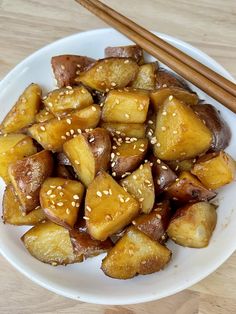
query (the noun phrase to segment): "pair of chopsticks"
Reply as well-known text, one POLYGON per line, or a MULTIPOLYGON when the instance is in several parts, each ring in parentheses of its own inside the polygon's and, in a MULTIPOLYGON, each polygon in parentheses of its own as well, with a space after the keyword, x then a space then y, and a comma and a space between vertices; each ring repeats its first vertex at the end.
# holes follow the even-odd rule
POLYGON ((104 21, 122 33, 150 54, 169 67, 184 78, 195 85, 235 113, 236 113, 236 85, 230 81, 181 51, 145 29, 101 2, 97 0, 74 0, 104 21))

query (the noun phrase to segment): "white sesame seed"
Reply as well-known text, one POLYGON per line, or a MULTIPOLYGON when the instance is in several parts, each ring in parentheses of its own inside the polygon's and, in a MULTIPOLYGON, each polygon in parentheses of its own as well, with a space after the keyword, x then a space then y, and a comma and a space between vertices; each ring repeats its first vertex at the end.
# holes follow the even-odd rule
POLYGON ((115 105, 116 103, 117 105, 120 103, 119 99, 116 99, 115 101, 115 105))
POLYGON ((126 64, 130 62, 130 61, 128 59, 123 62, 126 64))
POLYGON ((140 147, 139 151, 144 152, 145 150, 141 148, 140 147))
POLYGON ((152 120, 148 120, 148 124, 152 125, 154 122, 152 120))
POLYGON ((66 88, 72 90, 72 87, 70 86, 66 86, 66 88))
POLYGON ((141 111, 144 109, 144 105, 140 104, 138 107, 138 110, 141 111))
POLYGON ((105 190, 104 189, 103 194, 108 195, 109 193, 109 191, 105 190))
POLYGON ((176 113, 173 113, 172 116, 175 117, 176 115, 176 113))
POLYGON ((173 99, 173 95, 170 95, 169 97, 169 101, 172 101, 173 99))
POLYGON ((116 176, 116 172, 112 172, 112 176, 116 176))
POLYGON ((173 134, 177 134, 178 133, 175 129, 173 132, 173 134))
POLYGON ((66 140, 66 136, 62 135, 64 136, 61 136, 61 139, 66 140))
POLYGON ((92 111, 95 111, 93 112, 97 111, 96 107, 94 106, 92 106, 92 111))
POLYGON ((98 197, 102 197, 102 193, 99 191, 96 192, 96 193, 98 197))
POLYGON ((111 153, 111 159, 112 161, 115 157, 115 154, 113 153, 111 153))
POLYGON ((92 136, 89 140, 89 143, 91 143, 95 141, 95 137, 92 136))
POLYGON ((115 87, 117 84, 115 82, 111 82, 111 86, 115 87))
POLYGON ((57 206, 62 207, 63 206, 63 202, 59 202, 58 201, 57 206))
POLYGON ((79 195, 75 194, 74 196, 73 194, 73 199, 78 200, 80 199, 79 195))
POLYGON ((81 163, 77 160, 75 160, 75 164, 78 165, 81 163))
POLYGON ((57 186, 58 191, 59 190, 62 190, 62 186, 57 186))
POLYGON ((162 115, 166 116, 168 114, 166 113, 168 112, 164 111, 163 110, 162 115))
POLYGON ((109 194, 112 195, 112 191, 113 190, 109 189, 109 194))
POLYGON ((156 143, 156 146, 159 147, 162 145, 160 143, 156 143))
POLYGON ((46 130, 44 126, 40 126, 40 128, 43 132, 44 131, 46 130))
POLYGON ((88 220, 89 220, 89 217, 84 216, 83 219, 88 220))
POLYGON ((71 136, 72 135, 75 133, 73 129, 71 129, 70 132, 71 136))
POLYGON ((66 131, 66 136, 70 137, 69 136, 71 135, 69 131, 67 133, 66 131))
POLYGON ((126 197, 125 203, 126 203, 130 200, 129 196, 127 199, 126 197))
POLYGON ((162 126, 161 129, 162 131, 166 131, 166 127, 164 126, 162 126))
POLYGON ((28 195, 25 197, 28 199, 32 199, 32 196, 28 195))
POLYGON ((142 191, 139 189, 137 190, 139 194, 142 194, 142 191))
POLYGON ((74 208, 76 205, 77 204, 73 201, 72 200, 71 204, 74 208))
POLYGON ((107 221, 111 221, 112 220, 112 216, 108 214, 106 215, 105 216, 105 220, 107 221))
POLYGON ((164 170, 165 170, 169 169, 165 166, 162 166, 160 167, 164 170))
POLYGON ((161 160, 159 159, 157 159, 157 163, 160 164, 161 164, 161 160))
POLYGON ((157 182, 159 186, 161 183, 161 182, 158 178, 157 182))
POLYGON ((48 190, 46 194, 49 195, 53 194, 52 193, 52 190, 48 190))
POLYGON ((127 119, 130 118, 130 115, 126 113, 125 116, 127 119))
POLYGON ((81 129, 77 129, 77 133, 81 134, 82 132, 82 130, 81 129))
POLYGON ((137 178, 137 177, 138 176, 134 175, 132 176, 135 181, 137 178))
POLYGON ((93 211, 92 210, 89 206, 86 206, 86 210, 89 212, 93 211))
POLYGON ((157 143, 157 141, 156 137, 152 137, 151 141, 150 141, 152 145, 153 143, 153 145, 157 143))
POLYGON ((61 65, 61 69, 64 70, 65 70, 65 66, 63 65, 61 65))
POLYGON ((67 117, 66 122, 70 125, 71 124, 71 120, 68 118, 67 117))

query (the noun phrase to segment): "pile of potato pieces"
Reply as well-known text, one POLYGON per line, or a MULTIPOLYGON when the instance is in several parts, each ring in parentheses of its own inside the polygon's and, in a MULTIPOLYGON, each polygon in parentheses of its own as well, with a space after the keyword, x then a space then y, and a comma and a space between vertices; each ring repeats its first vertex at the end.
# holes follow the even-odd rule
POLYGON ((172 253, 165 244, 169 237, 179 245, 195 248, 202 248, 208 245, 217 221, 216 206, 209 202, 215 198, 217 189, 234 180, 235 162, 224 150, 229 144, 231 135, 229 127, 214 107, 199 100, 197 94, 191 91, 185 81, 159 66, 157 62, 145 63, 142 48, 134 46, 106 47, 105 59, 97 60, 83 56, 68 55, 54 56, 51 62, 58 88, 41 98, 42 90, 36 83, 28 86, 1 124, 0 147, 0 175, 7 184, 3 199, 3 223, 15 225, 34 225, 21 238, 30 255, 41 261, 55 266, 81 262, 89 257, 108 252, 102 263, 102 270, 108 276, 119 279, 127 279, 139 274, 149 274, 163 269, 169 263, 172 253))

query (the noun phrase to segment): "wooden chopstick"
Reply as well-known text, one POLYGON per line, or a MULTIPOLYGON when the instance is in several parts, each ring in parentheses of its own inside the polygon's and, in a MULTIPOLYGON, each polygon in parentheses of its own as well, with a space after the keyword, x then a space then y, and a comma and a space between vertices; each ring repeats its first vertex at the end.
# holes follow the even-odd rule
POLYGON ((220 75, 183 52, 177 48, 166 42, 159 37, 148 31, 144 28, 121 14, 113 9, 97 0, 89 0, 94 4, 101 9, 104 10, 108 13, 113 17, 119 21, 144 37, 154 44, 189 66, 197 71, 230 93, 234 96, 236 96, 236 85, 232 82, 220 75))
MULTIPOLYGON (((109 14, 107 8, 101 9, 102 4, 100 2, 100 7, 96 6, 99 1, 91 0, 75 0, 97 16, 113 27, 118 30, 140 46, 141 47, 150 54, 172 69, 186 79, 204 91, 209 95, 218 101, 231 110, 236 113, 236 97, 235 97, 227 91, 210 80, 203 75, 172 55, 144 37, 140 33, 135 31, 109 14)), ((122 18, 126 19, 125 17, 122 18)))

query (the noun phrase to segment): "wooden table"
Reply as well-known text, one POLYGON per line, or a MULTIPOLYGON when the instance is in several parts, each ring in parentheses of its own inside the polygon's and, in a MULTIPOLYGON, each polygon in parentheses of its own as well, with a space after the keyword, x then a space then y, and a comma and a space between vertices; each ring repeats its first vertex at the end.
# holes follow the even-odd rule
MULTIPOLYGON (((139 305, 121 306, 100 306, 82 303, 64 298, 48 291, 31 282, 18 272, 0 256, 0 313, 26 314, 30 313, 97 313, 114 314, 118 313, 125 314, 137 313, 184 314, 211 314, 236 313, 236 253, 229 260, 210 276, 191 288, 175 295, 158 301, 139 305)), ((148 28, 175 36, 201 49, 218 61, 236 77, 236 0, 200 0, 196 1, 182 0, 118 0, 105 1, 106 2, 148 28)), ((0 0, 0 79, 20 61, 39 48, 55 40, 74 33, 90 29, 100 28, 106 25, 71 0, 13 0, 0 0)))

